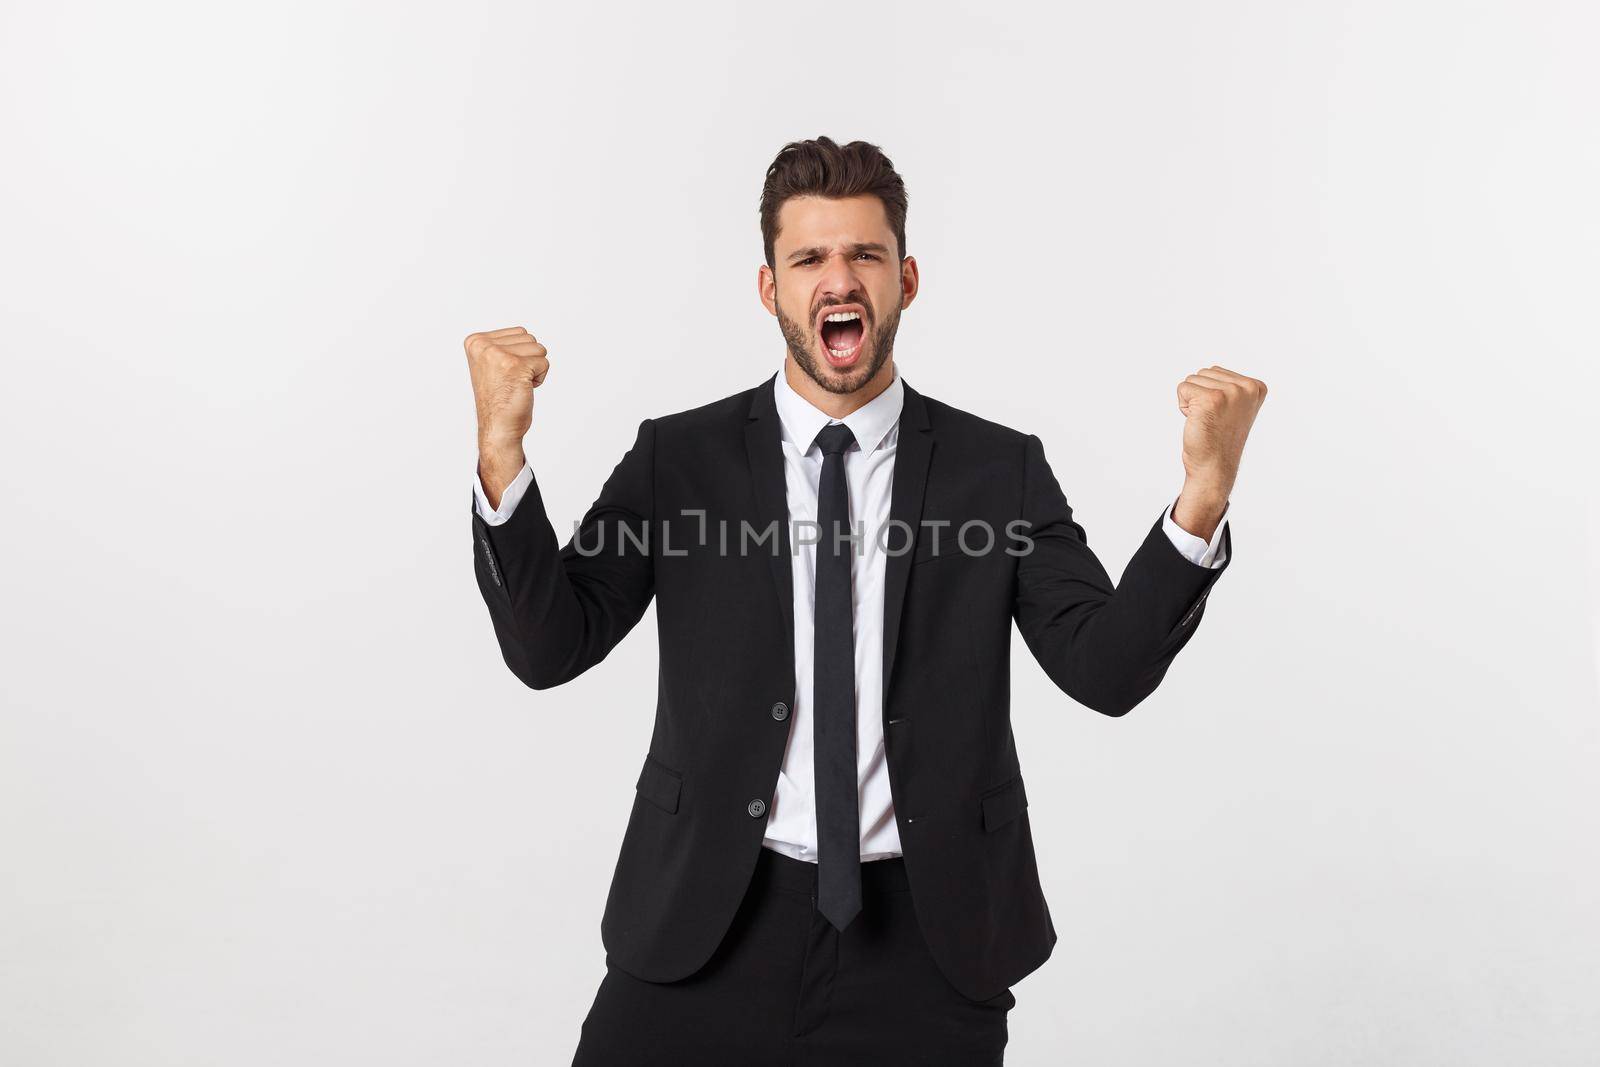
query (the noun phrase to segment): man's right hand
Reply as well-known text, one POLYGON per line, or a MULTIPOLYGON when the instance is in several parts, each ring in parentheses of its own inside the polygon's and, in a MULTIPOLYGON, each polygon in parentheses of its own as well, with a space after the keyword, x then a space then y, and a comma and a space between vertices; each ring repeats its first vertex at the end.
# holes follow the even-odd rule
POLYGON ((498 508, 501 494, 526 464, 522 441, 532 423, 533 390, 543 383, 549 368, 547 349, 522 326, 470 334, 464 341, 473 388, 478 422, 479 478, 491 506, 498 508))

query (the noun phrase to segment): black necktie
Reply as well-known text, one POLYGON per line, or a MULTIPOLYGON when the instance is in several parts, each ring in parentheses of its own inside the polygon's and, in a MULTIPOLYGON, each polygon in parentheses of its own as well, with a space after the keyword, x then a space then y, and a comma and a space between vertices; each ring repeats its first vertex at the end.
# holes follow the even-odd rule
POLYGON ((827 426, 815 438, 824 456, 818 496, 819 541, 817 545, 814 609, 814 781, 818 843, 818 909, 836 929, 843 930, 861 910, 859 803, 856 746, 856 702, 851 571, 853 549, 843 451, 856 440, 847 425, 835 424, 827 426))

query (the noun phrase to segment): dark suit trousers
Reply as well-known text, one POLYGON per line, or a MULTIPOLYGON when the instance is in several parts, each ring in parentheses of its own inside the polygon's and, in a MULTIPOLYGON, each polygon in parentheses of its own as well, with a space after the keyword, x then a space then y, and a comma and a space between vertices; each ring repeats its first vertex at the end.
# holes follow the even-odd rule
POLYGON ((982 1003, 965 998, 941 974, 920 935, 902 858, 862 863, 863 910, 843 932, 835 930, 815 908, 817 866, 762 848, 753 880, 726 935, 707 964, 686 980, 655 984, 626 974, 607 960, 607 972, 584 1023, 573 1067, 687 1067, 837 1067, 899 1065, 982 1067, 1003 1064, 1008 1012, 1016 1000, 1010 990, 982 1003))

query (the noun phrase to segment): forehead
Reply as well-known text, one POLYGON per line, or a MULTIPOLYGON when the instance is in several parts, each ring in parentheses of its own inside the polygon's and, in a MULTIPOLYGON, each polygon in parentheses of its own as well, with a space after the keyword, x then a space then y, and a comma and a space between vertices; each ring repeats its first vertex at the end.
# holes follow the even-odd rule
POLYGON ((871 194, 835 199, 809 195, 790 198, 780 207, 778 218, 779 231, 774 244, 775 254, 791 248, 816 245, 830 246, 858 242, 880 242, 894 249, 895 239, 889 227, 886 212, 880 198, 871 194))

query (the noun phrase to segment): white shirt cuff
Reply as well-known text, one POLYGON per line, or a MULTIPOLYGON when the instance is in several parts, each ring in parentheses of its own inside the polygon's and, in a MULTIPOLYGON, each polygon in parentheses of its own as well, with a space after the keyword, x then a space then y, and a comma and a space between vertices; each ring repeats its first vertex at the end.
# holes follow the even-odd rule
POLYGON ((1163 517, 1163 530, 1176 549, 1194 564, 1212 569, 1220 568, 1227 561, 1227 551, 1221 544, 1225 531, 1228 513, 1231 508, 1231 503, 1225 507, 1223 514, 1210 541, 1206 541, 1186 531, 1176 524, 1172 516, 1173 505, 1169 505, 1163 517))
POLYGON ((526 462, 519 473, 503 492, 498 510, 490 507, 479 476, 475 472, 473 485, 477 512, 481 519, 490 526, 496 526, 504 523, 510 519, 517 505, 525 494, 532 481, 531 465, 526 462))

